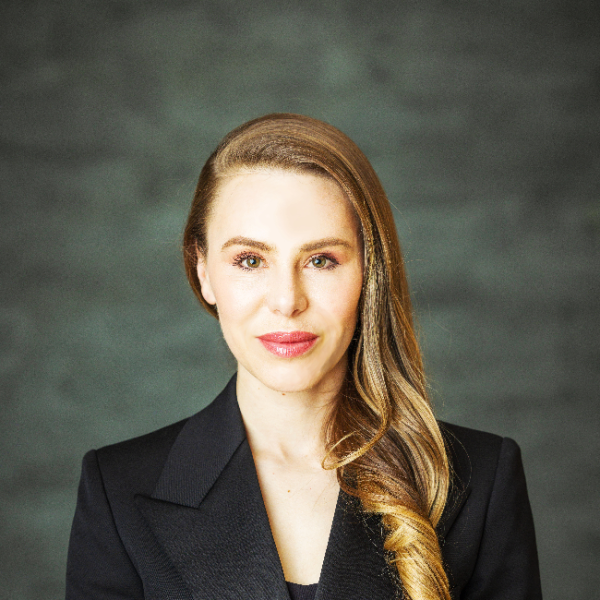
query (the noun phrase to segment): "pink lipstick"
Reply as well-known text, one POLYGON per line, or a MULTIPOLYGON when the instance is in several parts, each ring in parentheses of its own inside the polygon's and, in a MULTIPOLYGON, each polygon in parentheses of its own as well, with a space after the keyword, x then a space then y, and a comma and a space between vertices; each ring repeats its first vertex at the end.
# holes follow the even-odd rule
POLYGON ((308 332, 294 331, 292 332, 273 332, 257 337, 266 349, 273 354, 279 357, 286 358, 293 358, 301 355, 307 352, 313 347, 319 336, 308 332))

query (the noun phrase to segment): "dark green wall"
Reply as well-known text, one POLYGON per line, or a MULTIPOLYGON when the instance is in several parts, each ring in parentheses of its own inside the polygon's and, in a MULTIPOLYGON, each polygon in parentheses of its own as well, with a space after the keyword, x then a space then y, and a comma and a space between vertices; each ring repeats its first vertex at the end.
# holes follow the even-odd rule
POLYGON ((538 534, 546 599, 590 600, 600 590, 599 465, 600 320, 598 315, 600 228, 600 4, 573 0, 538 0, 381 2, 341 1, 291 3, 250 1, 4 0, 0 8, 0 158, 1 176, 0 271, 1 474, 0 597, 23 600, 59 599, 63 593, 63 571, 81 458, 84 451, 162 426, 198 410, 223 386, 234 368, 215 323, 201 312, 185 282, 179 254, 180 235, 199 169, 220 138, 233 126, 270 111, 296 111, 327 120, 353 137, 373 162, 392 200, 413 288, 434 398, 442 417, 516 438, 522 446, 538 534))

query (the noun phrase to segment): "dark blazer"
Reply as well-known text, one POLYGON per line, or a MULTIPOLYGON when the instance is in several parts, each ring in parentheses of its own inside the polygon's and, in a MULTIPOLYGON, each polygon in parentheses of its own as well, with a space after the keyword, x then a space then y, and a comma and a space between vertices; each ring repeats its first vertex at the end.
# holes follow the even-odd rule
MULTIPOLYGON (((236 398, 234 377, 213 403, 194 416, 150 434, 88 453, 85 457, 69 548, 66 600, 123 600, 127 599, 184 600, 290 600, 268 520, 236 398)), ((456 477, 442 521, 438 529, 454 600, 538 600, 541 596, 534 528, 518 446, 510 439, 442 423, 456 477)), ((340 492, 315 600, 389 600, 394 598, 394 586, 384 558, 381 524, 377 516, 363 517, 354 499, 340 492)))

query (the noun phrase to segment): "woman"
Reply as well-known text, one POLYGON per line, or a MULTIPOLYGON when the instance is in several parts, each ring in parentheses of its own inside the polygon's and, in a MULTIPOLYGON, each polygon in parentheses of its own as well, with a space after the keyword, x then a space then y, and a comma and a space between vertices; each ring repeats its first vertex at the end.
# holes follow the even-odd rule
POLYGON ((189 282, 202 305, 219 320, 226 341, 238 363, 237 374, 210 406, 191 418, 148 435, 86 454, 69 552, 67 598, 253 599, 381 600, 402 596, 411 600, 541 599, 533 524, 518 447, 512 440, 437 422, 430 407, 413 327, 409 295, 391 210, 379 180, 365 156, 348 137, 327 124, 300 115, 274 114, 251 121, 231 132, 209 158, 200 176, 184 236, 184 258, 189 282))

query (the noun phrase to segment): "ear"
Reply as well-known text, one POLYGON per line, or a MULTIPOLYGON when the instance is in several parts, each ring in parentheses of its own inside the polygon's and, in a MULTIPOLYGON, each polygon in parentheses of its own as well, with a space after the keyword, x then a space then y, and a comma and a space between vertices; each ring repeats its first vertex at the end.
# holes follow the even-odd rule
POLYGON ((216 300, 211 286, 206 263, 206 258, 198 251, 197 275, 200 282, 202 296, 209 305, 216 305, 216 300))

